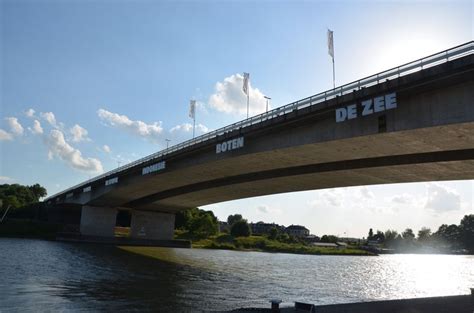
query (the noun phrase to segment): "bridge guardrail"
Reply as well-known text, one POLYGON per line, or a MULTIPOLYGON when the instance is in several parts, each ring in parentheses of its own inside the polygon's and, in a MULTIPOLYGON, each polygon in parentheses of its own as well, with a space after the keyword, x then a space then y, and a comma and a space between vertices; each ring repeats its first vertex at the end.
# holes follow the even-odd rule
POLYGON ((466 43, 432 55, 393 68, 358 80, 285 105, 226 126, 170 147, 139 159, 107 172, 55 194, 45 199, 46 202, 60 195, 106 177, 111 176, 140 164, 159 158, 167 154, 181 150, 192 145, 206 141, 234 130, 260 123, 263 121, 277 117, 291 112, 297 110, 317 104, 336 97, 347 94, 360 89, 372 86, 389 79, 397 78, 431 67, 474 53, 474 40, 466 43))

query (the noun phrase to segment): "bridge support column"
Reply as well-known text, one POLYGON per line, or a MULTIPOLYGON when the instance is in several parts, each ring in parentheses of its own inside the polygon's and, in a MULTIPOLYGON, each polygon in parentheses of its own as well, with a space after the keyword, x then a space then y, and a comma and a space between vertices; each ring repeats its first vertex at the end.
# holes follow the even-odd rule
POLYGON ((117 210, 115 208, 105 207, 101 207, 83 206, 81 211, 80 230, 81 234, 91 236, 110 237, 114 237, 114 230, 116 223, 117 210))
POLYGON ((169 240, 173 239, 174 233, 175 214, 157 212, 145 211, 132 210, 130 237, 135 238, 157 240, 169 240))

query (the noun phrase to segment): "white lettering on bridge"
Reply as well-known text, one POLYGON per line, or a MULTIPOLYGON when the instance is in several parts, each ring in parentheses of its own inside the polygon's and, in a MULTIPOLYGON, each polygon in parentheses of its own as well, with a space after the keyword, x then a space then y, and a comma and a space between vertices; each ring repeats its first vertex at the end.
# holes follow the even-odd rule
POLYGON ((107 186, 118 183, 118 177, 114 177, 112 178, 111 178, 105 181, 105 186, 107 186))
MULTIPOLYGON (((381 96, 361 102, 360 106, 362 109, 361 115, 365 116, 391 109, 397 108, 397 104, 396 93, 392 93, 384 96, 381 96)), ((347 120, 358 118, 357 104, 352 104, 345 107, 336 109, 336 123, 343 122, 347 120)))
POLYGON ((218 154, 224 152, 241 148, 244 146, 244 137, 241 137, 234 139, 223 142, 216 145, 216 154, 218 154))
POLYGON ((166 165, 165 161, 162 161, 157 163, 143 168, 142 171, 142 175, 145 175, 150 173, 159 171, 165 169, 166 165))

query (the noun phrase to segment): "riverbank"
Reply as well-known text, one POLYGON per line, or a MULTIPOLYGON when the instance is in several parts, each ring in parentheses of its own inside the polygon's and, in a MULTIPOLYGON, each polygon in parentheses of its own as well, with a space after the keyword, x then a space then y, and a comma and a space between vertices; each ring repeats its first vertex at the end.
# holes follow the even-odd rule
MULTIPOLYGON (((275 240, 272 240, 265 236, 259 236, 239 237, 235 238, 227 234, 219 234, 221 235, 214 236, 204 239, 196 240, 192 241, 192 248, 209 249, 234 250, 237 251, 251 251, 277 253, 310 254, 308 255, 339 255, 362 256, 372 256, 377 255, 375 253, 359 249, 353 247, 343 248, 316 247, 309 244, 295 243, 286 243, 275 240)), ((179 239, 184 236, 178 236, 179 239)))
MULTIPOLYGON (((296 243, 286 243, 275 240, 272 240, 265 236, 233 237, 227 234, 222 234, 204 239, 200 239, 190 238, 185 234, 177 232, 175 239, 180 240, 192 240, 191 248, 206 249, 213 249, 243 251, 251 251, 277 253, 308 254, 311 255, 339 255, 362 256, 372 256, 377 254, 375 253, 351 247, 341 249, 339 248, 316 247, 308 244, 296 243)), ((58 239, 58 235, 62 229, 62 225, 31 220, 17 219, 9 219, 0 224, 0 237, 33 238, 39 239, 54 240, 58 239)), ((116 240, 107 243, 115 243, 118 245, 125 245, 128 238, 129 232, 120 229, 116 234, 116 240)), ((87 242, 87 240, 77 240, 76 236, 68 236, 66 241, 83 242, 87 242)), ((154 245, 149 243, 143 246, 154 245)), ((98 242, 95 238, 92 242, 98 242)), ((157 242, 156 246, 160 246, 157 242)))
POLYGON ((3 221, 0 225, 0 237, 23 238, 43 239, 50 240, 55 240, 57 233, 62 229, 62 225, 59 224, 43 222, 34 220, 18 219, 8 219, 3 221))

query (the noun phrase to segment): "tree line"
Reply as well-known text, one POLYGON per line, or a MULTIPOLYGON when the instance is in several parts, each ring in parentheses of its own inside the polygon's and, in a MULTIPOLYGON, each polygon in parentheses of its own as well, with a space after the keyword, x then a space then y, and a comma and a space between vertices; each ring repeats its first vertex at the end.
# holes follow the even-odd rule
POLYGON ((5 209, 9 207, 12 209, 17 209, 39 202, 39 199, 46 196, 47 192, 45 188, 38 184, 36 184, 29 186, 25 186, 17 184, 2 184, 0 187, 0 198, 2 201, 2 208, 5 209))
POLYGON ((375 234, 371 228, 369 231, 367 240, 382 244, 386 247, 398 250, 412 251, 422 248, 431 248, 444 251, 457 251, 466 250, 471 253, 474 253, 474 214, 464 216, 458 225, 454 224, 443 224, 433 233, 430 228, 424 227, 419 230, 416 235, 414 231, 410 228, 406 228, 403 232, 399 233, 395 230, 387 230, 384 232, 377 230, 375 234))
MULTIPOLYGON (((212 211, 207 211, 197 208, 193 208, 177 212, 175 219, 175 229, 185 232, 192 238, 200 239, 207 238, 213 235, 217 235, 219 232, 219 221, 212 211)), ((251 230, 247 221, 239 213, 234 215, 229 215, 227 221, 230 228, 230 234, 235 237, 247 237, 251 235, 251 230)))

